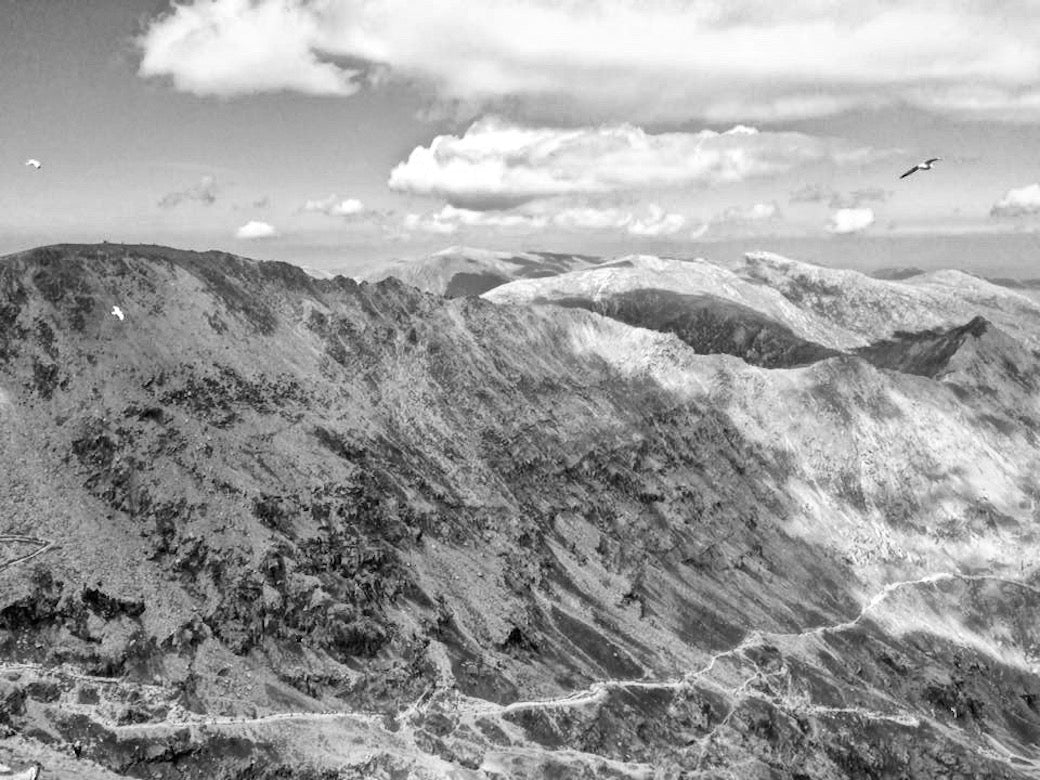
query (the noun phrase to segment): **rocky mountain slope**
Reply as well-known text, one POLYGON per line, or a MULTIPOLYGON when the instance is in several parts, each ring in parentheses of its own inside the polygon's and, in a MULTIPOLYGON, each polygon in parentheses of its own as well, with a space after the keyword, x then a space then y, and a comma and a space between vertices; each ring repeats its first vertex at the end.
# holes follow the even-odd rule
POLYGON ((802 365, 840 353, 869 352, 872 344, 900 334, 959 327, 976 316, 984 316, 1029 347, 1040 346, 1040 304, 1021 292, 957 271, 921 273, 893 279, 878 279, 855 271, 825 268, 764 253, 751 253, 741 263, 724 266, 701 259, 660 258, 646 255, 624 257, 589 268, 503 284, 484 293, 485 298, 497 303, 558 305, 585 308, 630 324, 676 334, 700 353, 730 353, 754 364, 775 367, 802 365))
MULTIPOLYGON (((943 285, 971 316, 912 333, 881 329, 865 298, 854 316, 836 314, 831 292, 791 293, 804 274, 779 263, 732 272, 709 293, 665 287, 668 295, 715 295, 712 338, 716 344, 803 350, 807 324, 832 323, 842 342, 819 337, 811 359, 751 362, 733 354, 704 354, 689 343, 704 324, 662 333, 584 309, 436 297, 392 279, 374 283, 314 279, 293 266, 155 247, 65 245, 0 258, 0 729, 0 762, 16 767, 33 760, 80 777, 236 778, 749 777, 1034 777, 1040 770, 1040 583, 1035 564, 1040 364, 1032 349, 1032 309, 942 274, 922 289, 936 301, 943 285), (772 310, 749 305, 752 289, 772 310)), ((619 287, 629 320, 657 316, 668 307, 619 287)))
POLYGON ((873 341, 899 331, 915 331, 963 324, 976 315, 984 316, 1012 335, 1031 346, 1036 346, 1040 309, 1036 301, 1019 291, 998 285, 977 276, 954 270, 933 271, 895 280, 874 278, 855 271, 827 268, 792 260, 768 253, 751 253, 734 271, 740 277, 776 290, 804 311, 813 313, 836 326, 853 332, 863 339, 873 341))

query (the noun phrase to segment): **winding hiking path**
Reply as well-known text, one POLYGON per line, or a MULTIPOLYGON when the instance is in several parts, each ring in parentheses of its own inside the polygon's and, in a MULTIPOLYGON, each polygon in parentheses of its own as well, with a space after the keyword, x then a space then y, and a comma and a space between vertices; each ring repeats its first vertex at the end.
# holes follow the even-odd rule
MULTIPOLYGON (((914 728, 925 722, 952 738, 964 737, 960 731, 935 718, 910 711, 893 700, 893 712, 883 712, 857 707, 830 707, 807 702, 786 701, 782 696, 756 689, 751 685, 757 680, 766 680, 781 673, 766 673, 758 669, 735 685, 727 685, 711 676, 721 661, 747 662, 746 651, 770 642, 795 642, 854 629, 896 592, 949 581, 998 582, 1040 595, 1040 587, 994 575, 939 572, 913 579, 889 583, 869 599, 854 618, 837 623, 809 628, 795 633, 749 631, 737 645, 712 655, 702 667, 675 679, 659 680, 608 679, 592 683, 589 687, 560 697, 512 702, 505 705, 454 693, 453 713, 460 721, 470 724, 483 717, 501 718, 520 711, 576 708, 602 702, 614 691, 647 690, 687 691, 699 685, 708 685, 726 694, 732 701, 729 712, 709 733, 700 739, 700 760, 704 759, 715 738, 729 723, 744 701, 754 697, 795 712, 819 716, 852 716, 914 728)), ((126 725, 104 724, 116 734, 130 736, 186 727, 196 729, 263 726, 276 723, 342 722, 368 728, 386 729, 383 716, 371 713, 347 712, 282 712, 253 717, 199 717, 126 725)), ((1018 754, 989 735, 987 748, 976 744, 972 747, 981 754, 1019 770, 1040 770, 1040 760, 1018 754)), ((425 713, 436 698, 435 691, 428 691, 397 715, 397 721, 411 732, 414 720, 425 713)), ((17 537, 16 541, 27 541, 41 545, 35 552, 4 564, 8 566, 49 550, 52 543, 28 537, 17 537)), ((0 664, 0 670, 27 666, 0 664)), ((0 537, 1 542, 13 537, 0 537)))

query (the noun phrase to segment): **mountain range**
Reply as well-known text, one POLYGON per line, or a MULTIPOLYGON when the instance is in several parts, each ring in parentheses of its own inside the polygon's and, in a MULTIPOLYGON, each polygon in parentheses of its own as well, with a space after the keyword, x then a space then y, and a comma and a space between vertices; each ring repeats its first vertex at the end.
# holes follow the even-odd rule
POLYGON ((48 246, 0 259, 0 726, 0 762, 83 778, 687 778, 1036 777, 1040 771, 1040 593, 1036 540, 1040 415, 1040 303, 1024 288, 955 271, 864 275, 757 252, 727 265, 692 259, 450 251, 386 270, 384 280, 319 279, 292 265, 158 247, 109 244, 48 246))

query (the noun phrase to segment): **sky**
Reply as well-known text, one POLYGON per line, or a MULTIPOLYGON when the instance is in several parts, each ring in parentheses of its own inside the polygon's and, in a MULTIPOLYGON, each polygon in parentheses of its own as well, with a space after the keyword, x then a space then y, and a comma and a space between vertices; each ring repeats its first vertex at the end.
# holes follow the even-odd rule
POLYGON ((353 273, 393 258, 416 257, 457 243, 497 249, 690 255, 790 247, 845 265, 970 264, 997 274, 1030 275, 1040 214, 1040 0, 860 0, 856 2, 711 0, 254 0, 0 0, 0 254, 58 241, 142 242, 227 251, 353 273), (931 169, 900 179, 901 173, 928 157, 944 158, 931 169), (936 237, 928 252, 921 237, 936 237))

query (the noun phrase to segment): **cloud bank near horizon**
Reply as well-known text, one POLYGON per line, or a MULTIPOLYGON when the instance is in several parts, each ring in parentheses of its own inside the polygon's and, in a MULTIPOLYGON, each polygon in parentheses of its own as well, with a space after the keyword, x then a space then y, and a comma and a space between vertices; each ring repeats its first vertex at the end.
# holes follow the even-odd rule
POLYGON ((280 234, 274 226, 264 221, 250 220, 235 231, 235 238, 242 240, 259 240, 279 237, 280 234))
POLYGON ((872 208, 840 208, 830 216, 828 231, 834 234, 851 234, 860 232, 871 226, 875 220, 875 214, 872 208))
POLYGON ((1040 182, 1022 187, 1010 189, 992 206, 990 213, 991 217, 1004 218, 1015 218, 1040 214, 1040 182))

